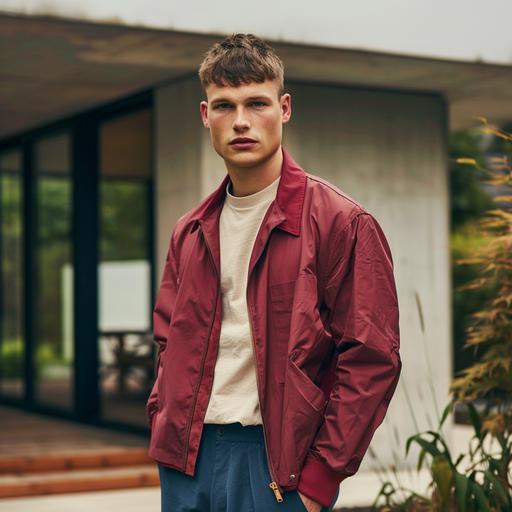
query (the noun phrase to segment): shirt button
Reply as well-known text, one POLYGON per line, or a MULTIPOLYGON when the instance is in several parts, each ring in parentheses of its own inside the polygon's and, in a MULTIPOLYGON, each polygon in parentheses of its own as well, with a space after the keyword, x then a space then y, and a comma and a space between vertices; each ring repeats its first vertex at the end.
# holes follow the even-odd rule
POLYGON ((291 481, 292 480, 296 478, 296 475, 295 474, 291 474, 290 477, 291 481))

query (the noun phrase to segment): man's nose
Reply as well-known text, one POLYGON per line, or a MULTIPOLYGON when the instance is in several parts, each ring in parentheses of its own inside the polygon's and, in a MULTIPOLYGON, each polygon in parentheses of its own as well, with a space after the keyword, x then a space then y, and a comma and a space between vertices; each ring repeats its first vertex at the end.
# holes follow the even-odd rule
POLYGON ((248 118, 247 113, 244 108, 238 108, 236 112, 236 116, 234 121, 233 124, 233 129, 237 130, 237 131, 241 130, 245 130, 249 128, 250 126, 250 122, 248 118))

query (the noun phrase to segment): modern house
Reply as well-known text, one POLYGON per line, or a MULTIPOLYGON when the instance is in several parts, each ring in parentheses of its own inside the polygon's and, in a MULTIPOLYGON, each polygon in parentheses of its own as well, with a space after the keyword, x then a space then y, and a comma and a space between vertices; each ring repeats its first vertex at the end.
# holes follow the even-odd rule
MULTIPOLYGON (((435 425, 437 406, 444 404, 452 375, 450 233, 447 140, 449 132, 476 124, 473 116, 484 116, 497 123, 512 119, 512 37, 509 25, 512 5, 499 0, 454 2, 325 2, 321 10, 308 2, 299 10, 296 2, 263 0, 250 7, 234 1, 143 4, 139 2, 0 0, 0 403, 117 429, 144 432, 147 428, 144 405, 153 381, 155 349, 151 334, 152 309, 174 221, 216 187, 226 171, 199 119, 199 103, 204 96, 196 73, 207 47, 232 32, 251 32, 267 39, 278 51, 285 64, 287 90, 292 94, 292 120, 284 129, 284 144, 307 171, 325 177, 367 207, 381 223, 392 248, 400 305, 403 375, 386 419, 371 443, 380 464, 386 466, 399 460, 403 468, 415 464, 414 456, 403 462, 403 440, 417 430, 408 404, 412 402, 421 428, 435 425)), ((366 457, 355 480, 373 471, 377 459, 366 457)))

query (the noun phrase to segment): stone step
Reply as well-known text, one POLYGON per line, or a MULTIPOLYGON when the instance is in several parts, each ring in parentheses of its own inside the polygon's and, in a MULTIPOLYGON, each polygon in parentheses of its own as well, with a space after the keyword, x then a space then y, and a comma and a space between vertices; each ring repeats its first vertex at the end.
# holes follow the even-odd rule
POLYGON ((91 468, 103 468, 150 464, 154 466, 154 462, 148 457, 146 448, 126 448, 99 449, 68 452, 48 453, 37 453, 18 455, 8 455, 0 456, 0 475, 17 473, 35 473, 52 471, 86 469, 91 468))
POLYGON ((152 465, 145 464, 120 467, 81 469, 58 471, 47 471, 39 473, 5 473, 0 476, 0 498, 67 493, 144 487, 159 486, 158 468, 153 461, 152 465))

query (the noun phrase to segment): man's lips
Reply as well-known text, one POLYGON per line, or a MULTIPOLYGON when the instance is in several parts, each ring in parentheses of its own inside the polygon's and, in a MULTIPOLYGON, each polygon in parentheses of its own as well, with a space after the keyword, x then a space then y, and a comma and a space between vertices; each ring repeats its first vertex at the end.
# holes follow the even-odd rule
POLYGON ((239 144, 251 143, 255 143, 256 142, 254 139, 248 138, 236 138, 230 142, 230 145, 239 144))
POLYGON ((236 150, 249 150, 253 148, 256 144, 258 142, 253 139, 243 137, 245 138, 237 138, 231 141, 230 143, 231 147, 235 149, 236 150))

